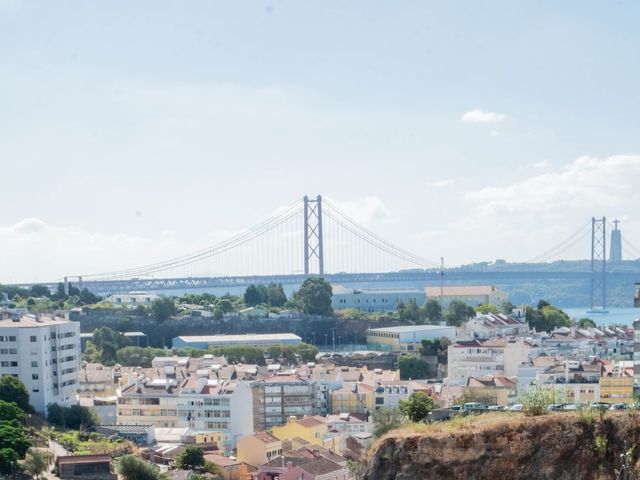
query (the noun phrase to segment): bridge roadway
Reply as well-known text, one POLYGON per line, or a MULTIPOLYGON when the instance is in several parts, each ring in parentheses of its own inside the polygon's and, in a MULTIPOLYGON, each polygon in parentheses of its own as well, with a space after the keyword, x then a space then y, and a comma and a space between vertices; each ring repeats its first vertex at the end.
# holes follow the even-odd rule
MULTIPOLYGON (((251 284, 281 283, 290 285, 302 283, 307 276, 301 274, 271 275, 175 278, 137 278, 125 280, 108 280, 72 282, 76 287, 86 288, 97 294, 103 294, 117 292, 174 290, 187 290, 232 287, 245 287, 251 284)), ((578 281, 589 281, 591 273, 587 271, 560 271, 556 272, 540 271, 467 271, 451 270, 445 272, 446 283, 465 283, 476 282, 486 284, 508 284, 512 282, 525 280, 536 281, 569 280, 578 281)), ((436 284, 440 281, 438 271, 403 271, 401 272, 373 273, 347 273, 325 274, 324 278, 333 283, 343 283, 347 284, 377 282, 411 283, 420 282, 436 284)), ((640 280, 640 274, 631 272, 608 272, 608 280, 632 284, 640 280)), ((56 284, 45 283, 50 289, 55 290, 56 284)))

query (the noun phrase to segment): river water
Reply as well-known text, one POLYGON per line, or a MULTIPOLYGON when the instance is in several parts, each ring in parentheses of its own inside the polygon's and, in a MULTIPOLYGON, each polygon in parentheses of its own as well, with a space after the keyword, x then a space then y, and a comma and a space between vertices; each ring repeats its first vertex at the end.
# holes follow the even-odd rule
POLYGON ((562 308, 571 318, 578 320, 582 318, 590 318, 598 325, 602 325, 606 326, 613 325, 632 325, 634 320, 640 319, 640 309, 636 308, 609 308, 607 313, 588 313, 589 307, 584 307, 582 308, 562 308))

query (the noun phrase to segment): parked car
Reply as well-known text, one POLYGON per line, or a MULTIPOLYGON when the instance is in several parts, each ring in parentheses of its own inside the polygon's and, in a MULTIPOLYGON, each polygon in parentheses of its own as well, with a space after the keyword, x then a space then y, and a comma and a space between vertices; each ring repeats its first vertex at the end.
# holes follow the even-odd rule
POLYGON ((550 411, 558 411, 563 409, 564 405, 565 404, 559 403, 553 403, 555 404, 550 404, 547 406, 547 410, 550 411))
POLYGON ((468 402, 463 405, 463 410, 466 411, 472 411, 483 410, 487 409, 483 406, 485 405, 479 402, 468 402))
POLYGON ((521 404, 514 404, 508 409, 511 411, 522 411, 523 407, 523 405, 521 404))
POLYGON ((562 406, 562 410, 569 411, 573 411, 578 410, 578 406, 575 404, 565 404, 562 406))
POLYGON ((459 412, 463 410, 463 405, 457 404, 459 405, 452 405, 450 408, 451 411, 459 412))
POLYGON ((609 409, 612 410, 624 410, 626 409, 626 405, 623 403, 614 403, 610 405, 609 409))
POLYGON ((591 408, 594 409, 599 410, 603 410, 601 411, 607 410, 610 408, 610 404, 609 404, 605 402, 594 402, 591 404, 591 408))
POLYGON ((494 411, 500 411, 505 410, 505 407, 501 405, 489 405, 487 408, 487 410, 494 411))

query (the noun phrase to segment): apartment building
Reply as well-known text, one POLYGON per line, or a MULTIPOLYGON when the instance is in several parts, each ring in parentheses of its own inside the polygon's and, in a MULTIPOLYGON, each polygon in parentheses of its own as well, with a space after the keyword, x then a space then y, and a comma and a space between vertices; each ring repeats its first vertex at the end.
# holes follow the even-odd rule
POLYGON ((309 380, 292 371, 275 371, 272 375, 252 383, 253 419, 253 426, 256 431, 267 430, 274 426, 285 424, 291 416, 300 417, 314 414, 316 406, 316 387, 315 382, 309 380))
POLYGON ((58 317, 28 315, 16 316, 0 321, 0 375, 11 375, 20 379, 26 386, 29 392, 31 404, 37 412, 45 414, 47 405, 53 403, 68 405, 76 403, 76 394, 79 384, 80 346, 80 324, 58 317))
POLYGON ((223 449, 228 455, 235 447, 238 439, 253 432, 253 418, 246 413, 251 411, 251 387, 245 382, 218 381, 217 379, 189 377, 179 381, 172 378, 150 378, 142 377, 120 390, 118 397, 118 424, 153 425, 160 428, 188 428, 192 431, 207 432, 221 432, 223 441, 223 449))
POLYGON ((513 377, 517 375, 519 366, 528 363, 538 350, 535 344, 526 339, 508 339, 497 338, 486 340, 458 340, 448 346, 448 375, 444 382, 449 385, 466 385, 470 377, 477 378, 498 375, 513 377))

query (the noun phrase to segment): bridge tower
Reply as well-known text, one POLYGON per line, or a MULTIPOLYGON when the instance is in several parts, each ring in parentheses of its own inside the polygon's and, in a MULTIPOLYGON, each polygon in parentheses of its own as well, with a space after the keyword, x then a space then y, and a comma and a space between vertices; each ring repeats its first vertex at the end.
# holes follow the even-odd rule
POLYGON ((607 267, 606 244, 606 216, 601 219, 597 219, 593 216, 592 220, 591 251, 591 288, 590 303, 591 311, 606 311, 607 303, 607 292, 606 279, 607 267))
POLYGON ((317 259, 318 265, 317 274, 324 275, 323 229, 322 228, 322 198, 319 194, 315 199, 311 199, 307 196, 304 197, 304 275, 310 275, 310 261, 317 259))

